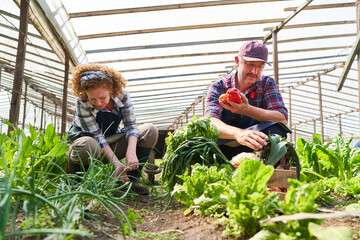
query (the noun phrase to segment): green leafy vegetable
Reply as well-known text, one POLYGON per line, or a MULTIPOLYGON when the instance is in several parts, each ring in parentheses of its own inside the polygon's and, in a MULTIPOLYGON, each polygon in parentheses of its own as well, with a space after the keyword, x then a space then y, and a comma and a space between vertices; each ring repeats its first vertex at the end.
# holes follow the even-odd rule
MULTIPOLYGON (((279 202, 280 208, 284 215, 290 215, 303 212, 310 213, 315 213, 317 210, 317 204, 315 204, 315 200, 319 195, 318 189, 314 183, 303 183, 297 180, 292 179, 288 179, 291 185, 285 197, 285 201, 279 202)), ((285 239, 314 239, 311 235, 308 230, 308 224, 311 222, 317 223, 321 223, 323 219, 306 219, 302 220, 298 220, 283 222, 276 222, 273 226, 279 234, 281 233, 285 239), (286 234, 287 238, 284 237, 286 234)))
POLYGON ((171 193, 176 183, 181 183, 182 181, 178 176, 184 174, 186 170, 190 171, 193 164, 198 163, 206 165, 220 165, 225 163, 230 164, 228 160, 218 147, 216 143, 219 133, 216 127, 211 125, 209 117, 199 119, 195 115, 192 120, 185 128, 181 128, 175 131, 174 135, 170 133, 166 140, 168 147, 162 161, 163 169, 161 177, 162 182, 167 186, 169 193, 171 193))
POLYGON ((346 240, 351 240, 353 239, 352 234, 349 228, 345 226, 331 227, 323 227, 315 223, 311 222, 310 221, 308 228, 309 228, 309 232, 313 235, 318 239, 327 240, 337 239, 346 240))
POLYGON ((224 212, 226 209, 226 204, 227 198, 224 194, 226 190, 227 182, 231 177, 232 171, 229 167, 224 166, 220 168, 213 166, 210 167, 201 165, 197 163, 192 168, 191 175, 185 174, 178 177, 183 180, 183 184, 176 184, 172 193, 173 196, 179 201, 190 207, 195 208, 196 213, 198 212, 204 215, 210 215, 216 213, 224 212))
POLYGON ((261 162, 254 160, 249 160, 243 162, 234 173, 232 178, 229 182, 229 190, 226 194, 228 197, 228 212, 229 218, 226 222, 227 227, 223 234, 228 235, 239 235, 247 237, 252 236, 261 229, 259 220, 265 218, 277 208, 277 203, 278 195, 275 193, 269 193, 267 190, 267 184, 274 171, 273 166, 266 165, 261 162))

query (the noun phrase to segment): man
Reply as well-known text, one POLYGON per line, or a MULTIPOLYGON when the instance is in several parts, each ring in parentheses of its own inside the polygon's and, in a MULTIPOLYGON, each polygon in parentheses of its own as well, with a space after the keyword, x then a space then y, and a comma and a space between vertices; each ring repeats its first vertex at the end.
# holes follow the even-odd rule
POLYGON ((209 115, 213 124, 217 127, 221 135, 218 144, 223 153, 230 159, 234 156, 241 152, 247 151, 260 150, 266 145, 266 140, 269 134, 278 134, 285 137, 290 130, 286 127, 288 114, 281 95, 278 90, 273 78, 262 75, 263 70, 268 57, 268 51, 265 45, 256 41, 251 41, 245 43, 240 49, 235 59, 236 67, 236 71, 228 75, 221 77, 217 82, 213 83, 208 91, 206 109, 205 115, 209 115), (227 92, 231 88, 236 88, 240 91, 241 103, 235 103, 228 99, 228 104, 219 101, 219 96, 227 92))

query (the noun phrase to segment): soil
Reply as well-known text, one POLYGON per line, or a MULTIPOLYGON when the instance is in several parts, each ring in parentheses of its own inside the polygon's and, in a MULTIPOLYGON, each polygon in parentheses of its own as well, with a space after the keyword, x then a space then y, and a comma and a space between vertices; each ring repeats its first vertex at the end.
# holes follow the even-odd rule
MULTIPOLYGON (((202 217, 191 214, 185 216, 184 213, 187 208, 186 206, 174 200, 168 209, 164 212, 164 207, 166 203, 163 198, 153 195, 143 196, 133 195, 126 198, 124 202, 126 206, 138 214, 143 223, 136 222, 136 233, 132 236, 123 236, 118 223, 110 213, 99 207, 93 207, 90 211, 97 219, 101 219, 101 224, 87 216, 80 225, 94 234, 94 239, 127 239, 131 240, 140 239, 162 239, 171 240, 175 239, 184 240, 216 240, 229 239, 222 236, 223 228, 219 225, 214 223, 214 220, 210 217, 202 217)), ((324 227, 346 226, 352 231, 354 239, 360 239, 360 227, 359 218, 353 217, 342 217, 344 218, 325 219, 322 225, 324 227)), ((353 199, 343 198, 337 197, 335 201, 330 205, 323 205, 319 208, 331 211, 338 211, 348 203, 353 201, 353 199)), ((83 240, 88 238, 78 236, 72 239, 79 240, 83 240)), ((34 237, 21 238, 29 240, 40 238, 34 237)), ((23 216, 16 220, 20 221, 23 216)))
MULTIPOLYGON (((163 211, 164 201, 157 197, 151 196, 133 196, 126 199, 128 207, 140 215, 140 218, 145 222, 136 224, 137 236, 127 236, 125 238, 119 233, 119 229, 114 228, 116 223, 109 213, 104 212, 100 213, 102 218, 103 226, 103 230, 119 239, 164 239, 195 240, 214 240, 229 239, 222 236, 222 232, 224 229, 220 226, 214 223, 213 219, 209 217, 201 217, 191 214, 185 217, 184 211, 188 208, 175 200, 167 211, 163 211)), ((345 218, 326 219, 322 225, 323 227, 346 226, 353 232, 354 239, 360 239, 360 226, 359 219, 355 217, 343 217, 345 218)), ((321 206, 321 208, 329 210, 340 211, 334 206, 345 200, 339 199, 330 206, 321 206)), ((99 231, 92 231, 96 235, 94 239, 113 239, 99 231)), ((89 224, 87 227, 93 229, 89 224)))
MULTIPOLYGON (((164 209, 165 201, 161 198, 149 195, 150 196, 131 196, 126 199, 126 205, 135 212, 140 215, 140 217, 144 223, 136 223, 136 235, 123 237, 117 228, 113 228, 118 224, 108 212, 101 212, 93 211, 100 215, 103 222, 102 230, 116 238, 133 240, 136 239, 180 239, 191 239, 198 240, 202 239, 211 240, 216 240, 225 239, 222 235, 223 228, 213 223, 213 219, 209 217, 201 217, 191 214, 185 217, 184 212, 187 208, 186 206, 174 200, 170 207, 165 212, 164 209)), ((98 230, 93 231, 94 227, 90 221, 89 223, 84 224, 86 228, 90 229, 95 235, 94 239, 114 239, 98 230)), ((84 238, 75 238, 79 240, 84 238)))
POLYGON ((185 205, 181 204, 174 200, 171 207, 167 210, 163 212, 163 206, 159 202, 154 202, 154 198, 150 196, 146 197, 141 195, 139 204, 134 208, 138 209, 141 208, 140 210, 144 216, 144 223, 138 225, 138 231, 145 232, 150 232, 167 235, 167 239, 192 239, 196 240, 199 239, 216 240, 223 239, 222 234, 223 229, 213 223, 213 219, 209 217, 201 217, 190 214, 185 217, 184 212, 187 208, 185 205))

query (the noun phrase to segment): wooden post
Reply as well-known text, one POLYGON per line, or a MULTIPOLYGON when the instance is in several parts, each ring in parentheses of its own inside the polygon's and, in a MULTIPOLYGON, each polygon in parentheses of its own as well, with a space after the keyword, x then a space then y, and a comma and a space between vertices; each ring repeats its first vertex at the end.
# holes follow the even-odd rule
MULTIPOLYGON (((9 120, 13 124, 15 128, 18 126, 19 115, 21 100, 22 85, 23 81, 24 71, 25 60, 26 48, 26 39, 28 27, 29 8, 29 4, 27 0, 22 0, 20 6, 20 26, 18 44, 17 49, 16 66, 12 91, 12 96, 10 105, 9 120)), ((10 131, 10 127, 8 130, 8 136, 10 131)))
POLYGON ((54 115, 54 119, 53 123, 54 121, 54 126, 55 132, 58 132, 56 128, 57 126, 56 120, 58 119, 56 118, 57 112, 57 104, 55 104, 55 111, 54 115))
POLYGON ((273 54, 272 52, 273 60, 273 67, 274 79, 277 86, 279 86, 279 81, 278 60, 278 56, 277 39, 277 28, 276 26, 276 30, 272 32, 273 46, 273 54))
MULTIPOLYGON (((357 58, 358 76, 358 107, 360 110, 360 49, 357 54, 357 58)), ((360 0, 356 0, 356 15, 357 31, 357 35, 359 34, 360 28, 360 0)), ((359 117, 359 129, 360 127, 360 111, 358 115, 359 117)))
POLYGON ((42 95, 42 99, 41 110, 41 114, 40 129, 39 127, 40 131, 44 128, 42 128, 43 126, 44 111, 44 107, 45 95, 42 95))
POLYGON ((25 126, 26 112, 27 96, 28 84, 25 81, 25 88, 24 99, 23 112, 23 116, 22 127, 24 130, 25 126))
MULTIPOLYGON (((291 89, 289 89, 289 106, 288 119, 289 127, 292 132, 292 119, 291 112, 292 114, 291 99, 291 89)), ((292 140, 293 134, 290 134, 290 142, 292 142, 293 138, 292 140)), ((295 140, 296 142, 296 139, 295 140)))
POLYGON ((66 126, 67 108, 67 99, 68 85, 69 67, 70 57, 67 51, 65 51, 65 71, 63 90, 63 98, 62 111, 61 130, 61 136, 64 136, 66 130, 66 126))
POLYGON ((324 134, 323 117, 322 100, 321 82, 320 74, 318 74, 318 86, 319 102, 320 119, 321 137, 322 143, 324 143, 324 134))
POLYGON ((37 114, 36 111, 36 107, 34 107, 34 118, 33 122, 34 128, 36 126, 36 122, 37 118, 36 119, 37 114))
POLYGON ((204 116, 205 112, 205 98, 203 98, 202 103, 203 103, 202 106, 203 104, 202 111, 203 109, 202 116, 204 116))
POLYGON ((339 114, 338 118, 339 116, 339 132, 341 136, 342 134, 342 123, 341 114, 339 114))
POLYGON ((313 128, 313 134, 316 134, 316 120, 314 120, 313 122, 313 126, 314 130, 313 128))

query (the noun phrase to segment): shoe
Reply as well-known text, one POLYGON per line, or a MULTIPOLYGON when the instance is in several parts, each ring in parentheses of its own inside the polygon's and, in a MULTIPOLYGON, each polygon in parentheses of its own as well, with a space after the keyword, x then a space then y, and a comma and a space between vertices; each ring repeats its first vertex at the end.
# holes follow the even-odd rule
POLYGON ((149 190, 144 186, 142 186, 137 183, 133 183, 131 187, 131 190, 135 193, 139 195, 147 195, 149 194, 149 190))

